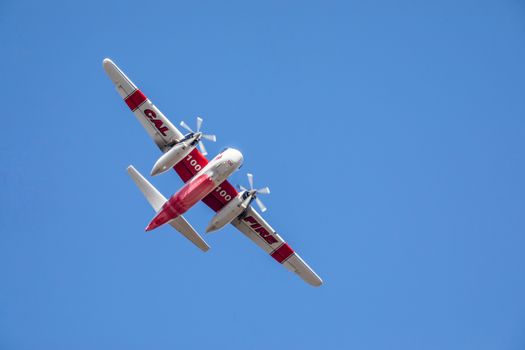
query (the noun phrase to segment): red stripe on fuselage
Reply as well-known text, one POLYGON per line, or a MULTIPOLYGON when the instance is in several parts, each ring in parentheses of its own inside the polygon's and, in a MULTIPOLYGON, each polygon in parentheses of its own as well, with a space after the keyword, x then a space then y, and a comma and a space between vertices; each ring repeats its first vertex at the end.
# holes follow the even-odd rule
POLYGON ((187 183, 163 205, 162 209, 159 212, 153 219, 147 227, 146 231, 152 230, 183 214, 215 188, 215 184, 211 177, 206 174, 202 174, 193 180, 187 183))
POLYGON ((126 96, 125 101, 129 108, 133 111, 139 107, 141 105, 147 100, 147 98, 141 91, 137 89, 127 97, 126 96))
POLYGON ((272 257, 280 263, 282 263, 291 256, 294 252, 294 250, 287 244, 285 243, 282 245, 273 252, 271 254, 272 257))
MULTIPOLYGON (((208 164, 208 160, 195 148, 188 157, 178 163, 174 167, 175 170, 184 182, 188 181, 199 171, 194 167, 198 166, 201 169, 208 164), (196 161, 195 165, 191 164, 192 159, 196 161)), ((206 205, 216 212, 223 208, 228 202, 225 197, 220 195, 223 189, 231 198, 235 198, 238 193, 232 185, 226 180, 218 186, 221 187, 220 191, 213 191, 201 200, 206 204, 206 205)))

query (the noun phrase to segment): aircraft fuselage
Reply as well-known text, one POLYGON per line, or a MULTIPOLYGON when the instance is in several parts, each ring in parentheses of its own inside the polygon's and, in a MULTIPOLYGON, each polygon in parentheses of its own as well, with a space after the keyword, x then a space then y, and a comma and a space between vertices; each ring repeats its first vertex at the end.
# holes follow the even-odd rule
POLYGON ((230 176, 235 171, 243 164, 243 157, 241 152, 232 148, 228 148, 219 154, 191 179, 163 205, 161 209, 146 228, 146 232, 152 230, 183 214, 187 211, 194 205, 205 197, 230 176))

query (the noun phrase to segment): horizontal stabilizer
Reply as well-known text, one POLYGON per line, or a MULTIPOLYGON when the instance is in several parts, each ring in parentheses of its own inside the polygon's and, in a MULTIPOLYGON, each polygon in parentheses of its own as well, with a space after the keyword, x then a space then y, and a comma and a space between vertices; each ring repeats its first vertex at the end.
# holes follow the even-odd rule
POLYGON ((202 238, 191 225, 183 216, 179 216, 168 223, 175 229, 182 234, 204 252, 208 251, 210 247, 202 238))
MULTIPOLYGON (((161 193, 138 172, 131 164, 127 169, 129 174, 137 186, 141 191, 155 211, 158 212, 162 207, 162 206, 167 200, 161 193)), ((169 222, 170 225, 183 235, 200 249, 205 252, 209 250, 209 246, 189 223, 181 215, 169 222)))
POLYGON ((155 211, 156 213, 160 210, 162 206, 167 200, 162 194, 137 171, 134 167, 130 165, 127 169, 129 174, 137 186, 141 191, 155 211))

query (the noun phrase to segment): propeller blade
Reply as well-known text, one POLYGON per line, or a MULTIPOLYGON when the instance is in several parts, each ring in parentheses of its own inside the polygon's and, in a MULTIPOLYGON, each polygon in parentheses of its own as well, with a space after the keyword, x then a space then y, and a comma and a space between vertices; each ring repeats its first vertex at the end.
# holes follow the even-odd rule
POLYGON ((248 181, 250 185, 250 189, 253 190, 253 174, 249 173, 247 173, 247 175, 248 181))
POLYGON ((203 119, 199 117, 197 117, 197 132, 199 132, 201 128, 203 121, 203 119))
POLYGON ((256 193, 261 194, 270 194, 270 190, 269 187, 265 187, 256 191, 258 192, 256 193))
POLYGON ((193 130, 183 121, 181 121, 180 125, 187 130, 192 133, 193 133, 193 130))
POLYGON ((211 135, 203 134, 201 137, 207 140, 214 142, 216 142, 216 137, 215 135, 211 135))
POLYGON ((259 198, 256 197, 255 200, 257 204, 261 211, 261 212, 265 212, 267 209, 266 207, 259 198))
POLYGON ((240 185, 238 185, 239 189, 243 191, 247 191, 247 190, 244 186, 240 185))
POLYGON ((199 144, 200 153, 201 151, 202 155, 206 156, 207 155, 207 151, 203 143, 201 142, 203 141, 199 141, 198 146, 199 144))

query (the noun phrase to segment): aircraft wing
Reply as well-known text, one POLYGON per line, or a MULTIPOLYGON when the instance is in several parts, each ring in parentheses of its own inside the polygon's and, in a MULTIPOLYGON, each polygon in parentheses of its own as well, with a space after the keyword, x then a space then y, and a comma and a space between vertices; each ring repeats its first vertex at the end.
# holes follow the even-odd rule
POLYGON ((184 136, 162 113, 133 83, 111 60, 106 58, 103 62, 103 67, 109 77, 113 82, 117 91, 122 98, 133 113, 146 130, 150 136, 161 150, 166 151, 167 146, 170 146, 184 136))
MULTIPOLYGON (((162 113, 127 77, 111 60, 105 59, 102 64, 106 72, 115 85, 117 91, 160 149, 165 153, 173 144, 184 136, 162 113)), ((289 270, 299 275, 303 280, 312 285, 321 286, 322 280, 253 208, 250 206, 242 219, 235 219, 232 223, 235 227, 254 242, 279 263, 283 265, 289 270)), ((174 169, 185 183, 209 162, 196 147, 186 158, 175 165, 174 169)), ((223 208, 228 202, 238 194, 237 190, 226 180, 202 200, 206 205, 216 212, 223 208)))
POLYGON ((236 218, 231 224, 243 233, 279 263, 283 265, 289 270, 299 275, 306 282, 314 286, 319 286, 324 282, 313 270, 277 233, 262 217, 261 215, 250 206, 245 215, 241 218, 236 218))

